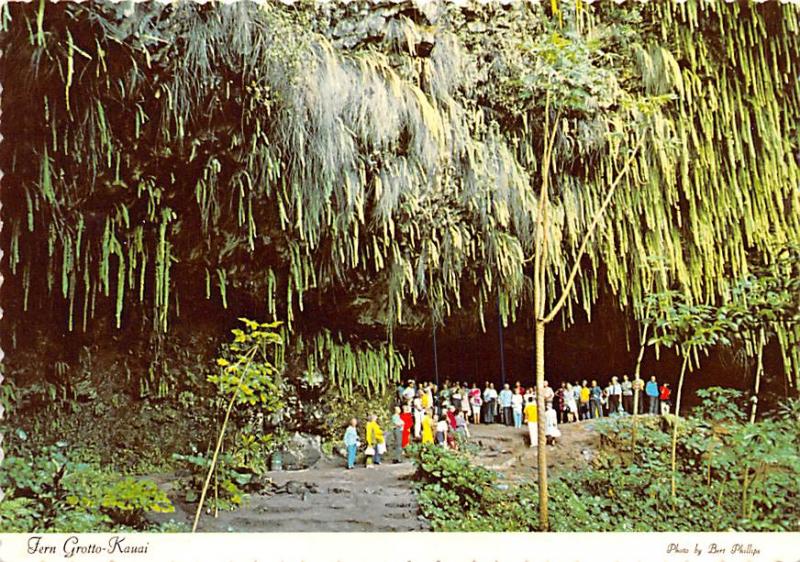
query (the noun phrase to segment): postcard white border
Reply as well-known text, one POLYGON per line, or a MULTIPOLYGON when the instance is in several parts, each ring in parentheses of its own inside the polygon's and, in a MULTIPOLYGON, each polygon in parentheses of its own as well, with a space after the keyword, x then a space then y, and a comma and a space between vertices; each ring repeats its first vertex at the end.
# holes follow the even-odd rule
POLYGON ((203 562, 311 562, 413 562, 420 561, 443 562, 546 561, 573 562, 583 560, 595 562, 729 562, 800 562, 800 533, 506 533, 313 533, 191 534, 104 534, 0 534, 0 562, 49 562, 60 560, 79 562, 203 562), (40 538, 38 552, 31 552, 36 537, 40 538), (126 548, 137 552, 123 552, 126 548))

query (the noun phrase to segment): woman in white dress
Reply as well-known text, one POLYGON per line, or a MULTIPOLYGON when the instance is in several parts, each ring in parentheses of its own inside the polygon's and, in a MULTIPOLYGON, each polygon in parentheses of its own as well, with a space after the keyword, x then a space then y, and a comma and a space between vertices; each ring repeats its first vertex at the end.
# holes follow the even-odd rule
POLYGON ((567 408, 570 415, 570 421, 576 421, 579 419, 578 412, 578 408, 573 387, 570 383, 567 383, 566 391, 564 393, 564 397, 567 408))
POLYGON ((469 420, 471 412, 471 408, 469 396, 469 391, 468 387, 465 383, 462 387, 462 392, 461 411, 463 412, 466 419, 469 420))
POLYGON ((514 428, 522 428, 523 402, 523 396, 520 392, 519 389, 515 389, 514 393, 512 396, 512 409, 514 421, 514 428))
POLYGON ((422 402, 422 391, 420 390, 417 394, 413 401, 414 427, 414 435, 416 440, 419 440, 421 436, 422 422, 424 414, 424 410, 422 402))
POLYGON ((555 445, 556 439, 560 437, 561 433, 557 426, 557 414, 552 405, 548 403, 545 416, 545 434, 548 445, 555 445))

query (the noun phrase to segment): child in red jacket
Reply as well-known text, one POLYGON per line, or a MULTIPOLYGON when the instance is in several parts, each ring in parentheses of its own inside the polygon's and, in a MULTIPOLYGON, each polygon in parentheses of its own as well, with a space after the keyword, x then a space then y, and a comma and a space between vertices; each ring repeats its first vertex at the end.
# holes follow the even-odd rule
POLYGON ((659 399, 661 407, 661 411, 662 415, 670 414, 671 404, 671 391, 669 383, 663 383, 659 390, 659 399))

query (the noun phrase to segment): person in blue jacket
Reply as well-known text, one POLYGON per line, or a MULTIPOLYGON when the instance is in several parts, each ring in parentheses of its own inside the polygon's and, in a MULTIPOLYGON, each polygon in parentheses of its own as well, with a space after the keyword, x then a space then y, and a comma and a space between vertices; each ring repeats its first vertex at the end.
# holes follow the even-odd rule
POLYGON ((598 385, 596 380, 592 380, 590 391, 590 418, 599 418, 603 416, 603 412, 602 399, 603 389, 598 385))
POLYGON ((353 469, 355 465, 357 448, 359 442, 356 428, 358 423, 356 418, 352 418, 350 424, 345 431, 344 442, 347 452, 347 469, 353 469))
POLYGON ((651 376, 650 380, 646 383, 645 392, 648 398, 649 414, 658 414, 659 402, 659 388, 655 376, 651 376))

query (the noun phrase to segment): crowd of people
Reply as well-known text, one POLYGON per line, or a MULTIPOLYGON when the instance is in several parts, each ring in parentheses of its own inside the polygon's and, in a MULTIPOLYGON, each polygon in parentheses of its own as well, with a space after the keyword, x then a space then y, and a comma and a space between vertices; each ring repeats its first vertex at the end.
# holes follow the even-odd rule
MULTIPOLYGON (((445 448, 458 449, 460 438, 469 438, 471 424, 501 424, 516 428, 527 425, 530 447, 538 447, 538 407, 535 387, 524 388, 518 380, 513 388, 507 383, 498 391, 493 383, 487 381, 482 391, 476 383, 451 383, 448 379, 440 388, 429 382, 418 382, 413 379, 397 385, 395 410, 390 422, 393 445, 393 463, 402 462, 405 448, 412 442, 438 445, 445 448)), ((545 380, 543 389, 545 406, 545 435, 548 445, 555 445, 561 433, 557 425, 602 417, 633 414, 636 393, 638 392, 638 413, 645 414, 645 397, 649 414, 669 413, 671 405, 671 391, 669 383, 658 384, 654 375, 647 383, 642 379, 631 380, 626 374, 620 379, 614 375, 605 387, 599 385, 597 381, 564 382, 554 390, 545 380)), ((387 453, 387 439, 377 420, 377 415, 369 415, 365 430, 366 443, 365 454, 367 468, 381 464, 383 455, 387 453)), ((347 452, 347 469, 354 469, 360 443, 357 430, 358 420, 353 418, 345 433, 344 442, 347 452)))

